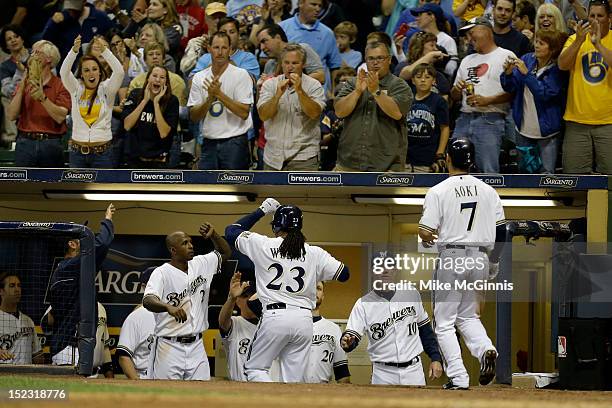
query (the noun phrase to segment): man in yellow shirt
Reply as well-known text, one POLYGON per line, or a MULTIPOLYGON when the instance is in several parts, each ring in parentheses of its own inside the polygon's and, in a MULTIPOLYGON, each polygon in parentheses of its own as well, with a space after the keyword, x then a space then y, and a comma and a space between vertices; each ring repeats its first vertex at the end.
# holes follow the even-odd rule
POLYGON ((567 40, 558 61, 559 69, 570 71, 569 93, 564 118, 567 122, 563 148, 563 168, 565 173, 587 174, 594 172, 605 174, 612 174, 612 70, 612 33, 610 33, 610 24, 612 17, 609 0, 591 0, 588 9, 588 22, 584 22, 576 27, 576 33, 567 40))
MULTIPOLYGON (((164 66, 163 62, 165 57, 165 51, 163 45, 154 42, 149 44, 144 48, 145 62, 148 68, 157 65, 164 66)), ((180 106, 186 106, 187 102, 186 85, 182 77, 175 73, 169 71, 169 81, 171 86, 172 94, 178 98, 180 106)), ((146 72, 135 77, 129 84, 128 95, 130 94, 133 89, 144 87, 147 74, 146 72)))

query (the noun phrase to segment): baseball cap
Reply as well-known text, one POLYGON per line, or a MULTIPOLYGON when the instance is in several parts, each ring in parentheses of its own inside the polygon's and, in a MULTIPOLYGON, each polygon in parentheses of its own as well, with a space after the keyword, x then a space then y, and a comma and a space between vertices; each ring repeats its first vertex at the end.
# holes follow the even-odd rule
POLYGON ((225 4, 218 2, 211 2, 213 3, 209 3, 205 10, 206 14, 210 16, 216 13, 222 13, 227 14, 227 9, 225 4))
POLYGON ((458 30, 460 34, 464 34, 466 33, 471 29, 478 25, 487 27, 491 29, 492 29, 492 25, 490 21, 486 18, 482 17, 476 17, 466 22, 466 24, 458 30))
POLYGON ((82 0, 64 0, 63 9, 77 10, 79 11, 83 10, 84 6, 84 1, 82 0))
POLYGON ((428 12, 434 14, 437 20, 438 19, 439 20, 444 19, 444 14, 442 8, 436 4, 430 3, 426 3, 422 6, 417 8, 410 9, 412 10, 410 11, 413 16, 417 16, 422 13, 428 12))

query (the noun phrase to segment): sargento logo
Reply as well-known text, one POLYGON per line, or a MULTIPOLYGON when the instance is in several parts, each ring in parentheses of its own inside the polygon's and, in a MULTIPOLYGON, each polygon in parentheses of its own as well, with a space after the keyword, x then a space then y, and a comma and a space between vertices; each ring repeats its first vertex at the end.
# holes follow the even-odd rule
POLYGON ((493 187, 498 187, 505 186, 505 181, 504 176, 488 175, 476 175, 475 177, 479 179, 485 183, 493 187))
POLYGON ((288 184, 309 185, 340 185, 342 182, 341 174, 331 174, 309 173, 288 173, 288 184))
POLYGON ((401 175, 383 174, 377 176, 376 185, 413 185, 414 177, 410 175, 401 175))
POLYGON ((157 172, 151 171, 131 171, 131 178, 132 182, 155 182, 160 183, 171 182, 169 183, 183 182, 183 171, 161 171, 157 172))
POLYGON ((50 229, 53 227, 54 223, 31 222, 30 222, 23 222, 19 224, 18 228, 39 228, 50 229))
POLYGON ((543 176, 540 180, 539 187, 552 187, 569 188, 573 188, 577 187, 578 177, 567 177, 547 176, 543 176))
POLYGON ((97 171, 85 171, 67 170, 63 172, 61 180, 64 181, 92 182, 96 180, 97 176, 97 171))
POLYGON ((27 170, 14 170, 10 169, 12 170, 0 170, 0 180, 17 181, 28 181, 27 170))
POLYGON ((228 173, 224 172, 219 174, 217 180, 218 183, 227 183, 248 184, 252 184, 254 177, 254 173, 228 173))

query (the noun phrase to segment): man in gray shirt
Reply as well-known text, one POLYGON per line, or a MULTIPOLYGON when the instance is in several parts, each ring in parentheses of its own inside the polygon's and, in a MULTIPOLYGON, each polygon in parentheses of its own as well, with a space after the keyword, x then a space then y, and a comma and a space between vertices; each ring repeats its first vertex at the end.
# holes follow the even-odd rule
MULTIPOLYGON (((271 76, 278 74, 281 70, 277 70, 278 61, 288 42, 286 35, 282 28, 276 24, 270 24, 263 27, 257 34, 257 38, 260 44, 261 49, 268 55, 269 59, 264 67, 264 75, 271 76)), ((320 58, 311 46, 305 43, 299 43, 306 55, 306 61, 303 68, 304 73, 309 76, 316 79, 322 84, 325 82, 325 72, 320 58)))
POLYGON ((318 81, 302 73, 306 62, 306 53, 300 45, 290 43, 285 46, 281 55, 282 75, 271 78, 265 81, 262 86, 257 106, 260 119, 264 121, 266 132, 266 144, 264 152, 264 170, 318 171, 318 160, 320 137, 319 117, 325 105, 325 96, 323 87, 318 81))

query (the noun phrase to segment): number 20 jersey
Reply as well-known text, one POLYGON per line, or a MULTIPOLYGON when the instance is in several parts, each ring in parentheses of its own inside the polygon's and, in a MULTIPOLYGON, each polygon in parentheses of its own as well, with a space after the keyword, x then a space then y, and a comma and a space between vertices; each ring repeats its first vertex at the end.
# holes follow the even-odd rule
POLYGON ((315 308, 316 294, 316 283, 320 281, 336 280, 345 265, 337 260, 322 248, 305 244, 305 255, 299 259, 287 259, 280 256, 279 248, 284 239, 279 237, 271 238, 249 231, 245 231, 239 235, 236 241, 236 249, 251 259, 255 266, 255 271, 257 294, 265 309, 266 305, 273 303, 284 303, 288 305, 310 309, 315 308))
POLYGON ((438 242, 443 244, 450 243, 474 244, 491 247, 495 241, 496 231, 496 226, 505 223, 505 218, 501 200, 495 189, 478 179, 470 175, 458 175, 450 177, 429 189, 425 197, 423 208, 423 213, 418 227, 433 232, 438 230, 438 242))

